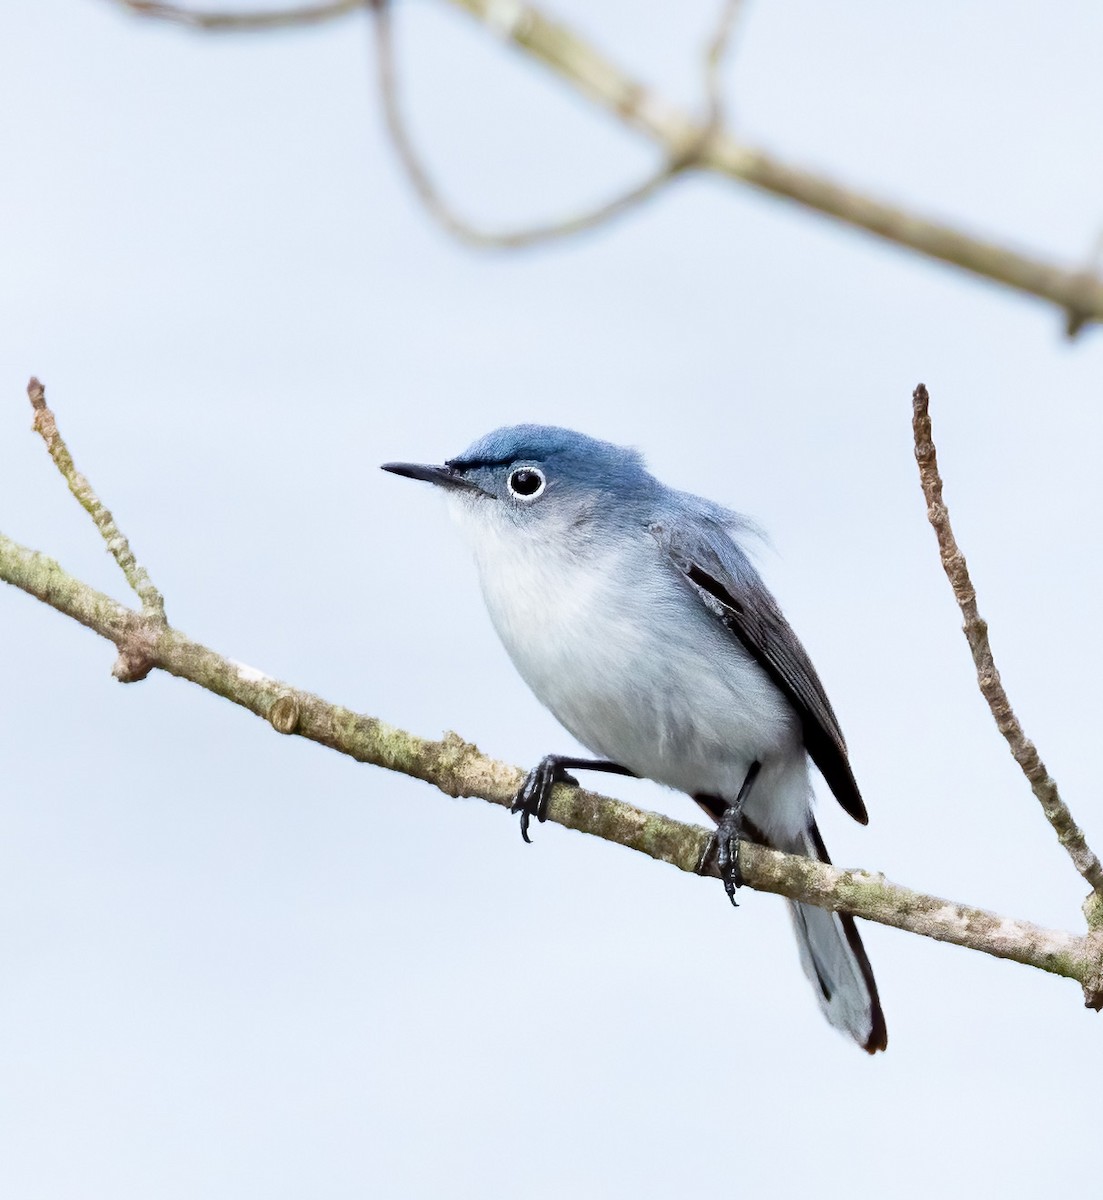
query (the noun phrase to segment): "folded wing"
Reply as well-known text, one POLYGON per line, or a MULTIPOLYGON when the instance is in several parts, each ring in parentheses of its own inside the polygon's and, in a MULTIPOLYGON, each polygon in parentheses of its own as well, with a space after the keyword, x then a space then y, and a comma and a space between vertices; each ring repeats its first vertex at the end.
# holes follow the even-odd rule
POLYGON ((749 560, 720 520, 700 521, 652 525, 650 531, 706 607, 750 653, 792 705, 801 720, 805 747, 841 806, 862 825, 868 822, 867 812, 850 766, 846 745, 839 724, 818 675, 807 654, 749 560))

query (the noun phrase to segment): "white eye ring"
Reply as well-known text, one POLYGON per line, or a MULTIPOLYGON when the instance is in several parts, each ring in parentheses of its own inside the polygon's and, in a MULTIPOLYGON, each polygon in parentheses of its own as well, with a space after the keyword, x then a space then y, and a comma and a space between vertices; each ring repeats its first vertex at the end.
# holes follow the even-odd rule
POLYGON ((542 494, 546 486, 546 479, 542 471, 534 467, 521 467, 512 469, 507 479, 507 485, 512 495, 523 502, 528 502, 536 499, 542 494))

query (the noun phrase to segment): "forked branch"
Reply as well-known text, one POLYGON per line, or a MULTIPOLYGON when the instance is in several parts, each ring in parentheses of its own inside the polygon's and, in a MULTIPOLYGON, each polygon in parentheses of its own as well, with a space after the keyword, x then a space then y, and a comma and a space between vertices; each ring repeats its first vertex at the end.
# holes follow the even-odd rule
MULTIPOLYGON (((719 104, 718 64, 726 46, 736 3, 728 0, 706 55, 707 110, 701 118, 681 110, 612 61, 565 24, 520 0, 448 0, 524 53, 532 56, 617 120, 647 137, 660 150, 664 163, 654 175, 597 210, 534 229, 500 233, 476 230, 449 210, 404 133, 393 85, 389 90, 387 121, 405 169, 430 213, 459 238, 483 246, 522 246, 587 229, 646 200, 690 165, 763 190, 889 242, 1056 305, 1063 313, 1070 338, 1086 325, 1103 321, 1103 279, 1095 263, 1066 267, 977 236, 906 207, 889 203, 783 160, 735 136, 724 124, 719 104)), ((223 11, 154 0, 114 0, 130 11, 208 31, 258 31, 326 21, 366 7, 380 7, 386 0, 350 0, 269 10, 223 11)))
MULTIPOLYGON (((55 562, 0 535, 0 578, 80 622, 119 647, 120 660, 139 644, 146 671, 158 668, 222 696, 268 721, 277 732, 305 737, 356 759, 429 782, 449 796, 477 797, 508 808, 523 775, 517 768, 489 759, 454 733, 432 741, 339 706, 226 658, 170 626, 154 608, 134 611, 69 575, 55 562)), ((1103 934, 1094 930, 1081 934, 1052 930, 908 889, 869 872, 839 868, 746 843, 741 852, 741 871, 749 886, 1005 958, 1073 979, 1081 984, 1089 1007, 1103 1007, 1103 934)), ((550 821, 614 842, 691 873, 716 875, 713 857, 707 853, 713 833, 579 788, 557 786, 548 812, 550 821)), ((68 454, 53 453, 61 442, 54 421, 52 454, 69 481, 68 454)), ((31 381, 37 425, 46 403, 41 385, 31 381)), ((94 515, 102 507, 88 486, 84 506, 94 515)), ((142 677, 115 670, 125 682, 142 677)), ((145 578, 131 557, 131 574, 145 578)), ((121 533, 108 544, 118 547, 121 533)))
POLYGON ((724 119, 718 77, 742 0, 725 0, 717 26, 707 46, 704 61, 704 80, 708 117, 691 139, 681 146, 666 149, 663 163, 639 182, 598 206, 543 224, 498 231, 480 228, 458 214, 445 199, 410 136, 399 98, 390 0, 368 0, 375 15, 375 42, 381 103, 387 130, 399 161, 426 211, 451 235, 468 244, 485 249, 517 249, 568 237, 606 224, 655 196, 682 173, 700 164, 709 139, 719 130, 724 119))

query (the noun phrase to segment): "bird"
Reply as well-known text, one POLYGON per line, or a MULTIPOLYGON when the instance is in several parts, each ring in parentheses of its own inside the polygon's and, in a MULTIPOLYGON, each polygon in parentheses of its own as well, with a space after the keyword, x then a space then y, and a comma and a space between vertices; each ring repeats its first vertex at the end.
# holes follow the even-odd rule
MULTIPOLYGON (((490 620, 523 681, 575 739, 601 758, 547 755, 525 778, 513 804, 528 842, 530 818, 544 820, 554 784, 577 782, 569 770, 586 769, 650 779, 690 795, 717 825, 715 857, 730 899, 742 882, 737 851, 741 837, 784 852, 830 862, 814 816, 811 765, 815 766, 844 810, 863 825, 869 822, 837 717, 809 657, 752 562, 746 547, 758 529, 749 519, 712 501, 666 486, 648 471, 640 452, 555 426, 523 424, 495 429, 443 465, 391 462, 382 470, 438 486, 472 551, 490 620)), ((852 915, 789 900, 801 964, 827 1020, 871 1054, 887 1047, 887 1030, 874 976, 852 915)))

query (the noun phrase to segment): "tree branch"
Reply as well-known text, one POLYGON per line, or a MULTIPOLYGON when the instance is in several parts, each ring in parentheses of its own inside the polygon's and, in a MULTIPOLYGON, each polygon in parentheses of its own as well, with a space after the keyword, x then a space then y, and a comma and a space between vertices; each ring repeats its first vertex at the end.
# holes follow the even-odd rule
POLYGON ((725 0, 718 24, 706 50, 704 70, 708 120, 702 125, 696 138, 675 151, 670 151, 662 165, 639 183, 594 208, 548 223, 503 232, 481 229, 456 213, 445 199, 411 140, 399 101, 389 0, 368 0, 375 15, 375 42, 380 95, 386 127, 400 164, 429 215, 450 234, 462 242, 484 249, 517 249, 564 238, 604 225, 648 200, 685 171, 700 164, 703 150, 723 120, 718 75, 742 0, 725 0))
POLYGON ((223 31, 258 31, 320 23, 346 14, 365 5, 365 0, 331 0, 327 3, 286 8, 250 11, 194 10, 178 4, 149 0, 116 0, 124 7, 140 15, 169 21, 202 30, 223 31))
POLYGON ((604 224, 653 196, 674 178, 686 164, 670 160, 647 176, 638 184, 595 208, 545 224, 505 231, 494 231, 480 228, 459 215, 444 197, 410 138, 399 103, 389 3, 375 4, 375 43, 381 102, 387 131, 399 161, 415 192, 429 214, 444 230, 464 243, 483 249, 516 249, 567 237, 604 224))
MULTIPOLYGON (((299 735, 356 759, 429 782, 449 796, 478 797, 508 808, 523 776, 519 769, 488 758, 453 732, 432 741, 342 707, 227 658, 178 631, 149 612, 134 611, 68 574, 54 561, 0 534, 0 578, 84 625, 124 650, 140 637, 148 669, 158 668, 221 696, 267 720, 278 733, 299 735)), ((847 870, 747 843, 741 849, 740 867, 747 885, 1031 966, 1078 981, 1091 1008, 1103 1007, 1103 932, 1093 929, 1082 935, 1048 929, 908 889, 867 871, 847 870)), ((692 873, 716 877, 712 832, 579 788, 559 784, 553 793, 548 820, 614 842, 692 873)))
POLYGON ((142 602, 144 613, 161 623, 166 622, 164 600, 147 573, 137 562, 126 538, 119 529, 110 513, 96 495, 87 479, 78 471, 65 443, 58 430, 54 415, 47 405, 44 388, 37 378, 32 377, 28 384, 28 394, 34 413, 33 429, 42 436, 53 462, 65 479, 72 493, 92 519, 128 583, 142 602))
MULTIPOLYGON (((1056 304, 1066 313, 1068 332, 1073 337, 1085 323, 1103 320, 1103 278, 1090 270, 1069 270, 965 233, 949 225, 847 188, 825 177, 784 162, 766 152, 735 139, 730 133, 718 131, 710 140, 697 165, 790 200, 896 244, 1056 304)), ((537 8, 520 0, 449 0, 527 53, 531 54, 586 96, 672 153, 701 135, 700 124, 623 71, 566 26, 543 15, 537 8)))
POLYGON ((1027 737, 1010 704, 995 663, 988 636, 988 624, 979 614, 976 594, 964 556, 956 542, 943 496, 929 413, 929 397, 925 385, 919 383, 913 394, 913 433, 922 489, 927 503, 927 515, 937 537, 941 561, 964 620, 963 630, 975 664, 978 684, 998 728, 1027 779, 1046 816, 1076 868, 1099 897, 1103 898, 1103 868, 1059 793, 1055 780, 1050 776, 1033 743, 1027 737))
MULTIPOLYGON (((518 48, 545 64, 571 86, 658 145, 668 165, 625 194, 593 212, 534 229, 498 234, 476 230, 450 212, 408 142, 393 129, 400 115, 392 94, 387 120, 405 169, 433 216, 460 239, 476 245, 518 247, 591 228, 650 197, 688 164, 725 176, 786 199, 892 243, 1056 305, 1064 313, 1068 337, 1075 337, 1085 325, 1103 321, 1103 278, 1095 264, 1070 269, 965 232, 946 223, 881 200, 794 165, 735 138, 719 121, 717 66, 738 8, 737 0, 728 0, 705 60, 709 108, 704 121, 692 118, 619 68, 569 28, 521 0, 448 0, 518 48)), ((250 12, 196 10, 156 0, 114 0, 132 12, 212 31, 257 31, 328 20, 364 7, 380 7, 386 0, 346 0, 297 8, 250 12)))

